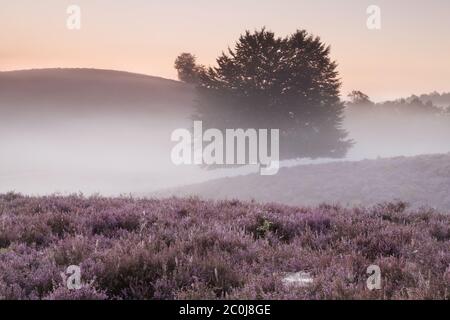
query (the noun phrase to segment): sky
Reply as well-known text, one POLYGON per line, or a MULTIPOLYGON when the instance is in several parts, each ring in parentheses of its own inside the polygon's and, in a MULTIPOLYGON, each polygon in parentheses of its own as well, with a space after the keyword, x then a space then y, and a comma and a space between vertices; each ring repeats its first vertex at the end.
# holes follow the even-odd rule
POLYGON ((377 101, 433 91, 450 91, 450 0, 339 0, 228 0, 224 1, 200 0, 130 0, 126 1, 96 0, 0 0, 0 71, 40 68, 67 67, 82 67, 121 70, 175 79, 177 74, 172 65, 180 52, 191 52, 197 56, 199 62, 205 65, 214 65, 216 57, 229 46, 232 46, 242 32, 266 27, 282 37, 302 28, 320 37, 331 46, 331 57, 338 62, 338 69, 343 82, 342 96, 355 89, 361 90, 377 101), (67 7, 74 4, 81 7, 81 30, 70 30, 66 27, 67 7), (368 30, 366 23, 369 16, 366 11, 369 5, 378 5, 381 10, 381 30, 368 30))

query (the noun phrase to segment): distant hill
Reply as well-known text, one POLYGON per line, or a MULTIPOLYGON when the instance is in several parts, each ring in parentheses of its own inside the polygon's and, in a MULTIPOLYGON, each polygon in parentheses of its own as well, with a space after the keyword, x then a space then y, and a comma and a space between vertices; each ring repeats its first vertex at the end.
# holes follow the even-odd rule
POLYGON ((180 179, 181 173, 174 171, 170 158, 170 135, 173 130, 190 124, 189 117, 194 99, 193 87, 177 81, 138 74, 106 70, 82 69, 43 69, 0 73, 0 192, 12 190, 37 194, 60 192, 100 192, 110 194, 152 190, 173 184, 173 180, 180 179))
POLYGON ((6 112, 20 113, 39 112, 40 115, 47 112, 51 114, 78 112, 103 112, 107 110, 112 112, 133 111, 161 111, 168 112, 189 107, 194 96, 194 91, 192 87, 180 82, 157 77, 118 71, 91 69, 37 69, 20 71, 0 72, 0 111, 4 116, 6 112))
POLYGON ((443 155, 428 155, 412 157, 401 157, 389 159, 367 160, 356 162, 341 162, 312 165, 305 165, 288 168, 282 168, 276 176, 262 176, 255 174, 230 178, 225 178, 179 188, 164 192, 168 194, 181 196, 188 195, 198 195, 204 198, 213 199, 237 199, 248 200, 252 199, 265 202, 279 202, 291 205, 316 205, 323 202, 330 203, 339 203, 343 205, 371 205, 387 201, 399 200, 407 202, 414 208, 424 206, 436 208, 450 212, 450 154, 443 155))

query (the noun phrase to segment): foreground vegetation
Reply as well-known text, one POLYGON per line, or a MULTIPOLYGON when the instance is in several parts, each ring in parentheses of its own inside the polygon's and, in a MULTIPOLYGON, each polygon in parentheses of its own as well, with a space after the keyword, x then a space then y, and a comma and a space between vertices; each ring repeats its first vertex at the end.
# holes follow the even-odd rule
POLYGON ((11 193, 0 196, 0 299, 229 299, 446 299, 450 298, 450 216, 426 211, 409 212, 403 203, 386 204, 373 207, 348 209, 324 205, 314 208, 291 207, 272 204, 263 205, 233 201, 204 202, 197 199, 179 199, 153 200, 73 196, 27 197, 11 193), (70 265, 81 266, 83 287, 79 290, 68 290, 60 275, 70 265), (381 268, 383 289, 371 291, 366 288, 367 266, 376 264, 381 268), (285 272, 308 272, 314 280, 303 286, 284 286, 282 279, 285 272))

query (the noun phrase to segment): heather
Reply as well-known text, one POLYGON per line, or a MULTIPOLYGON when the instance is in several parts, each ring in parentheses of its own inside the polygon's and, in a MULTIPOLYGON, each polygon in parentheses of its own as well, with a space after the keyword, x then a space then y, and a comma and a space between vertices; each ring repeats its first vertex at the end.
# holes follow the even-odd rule
POLYGON ((98 196, 86 197, 81 195, 63 196, 32 197, 9 193, 0 196, 0 299, 295 299, 450 299, 450 216, 423 209, 410 210, 404 202, 388 203, 367 207, 346 208, 325 204, 314 207, 299 207, 236 201, 202 201, 196 198, 140 199, 129 197, 107 198, 98 196), (79 290, 68 290, 60 274, 70 265, 81 266, 83 287, 79 290), (308 286, 284 287, 282 280, 284 272, 308 272, 314 280, 308 286), (366 288, 367 266, 376 264, 380 267, 382 274, 382 289, 371 291, 366 288))

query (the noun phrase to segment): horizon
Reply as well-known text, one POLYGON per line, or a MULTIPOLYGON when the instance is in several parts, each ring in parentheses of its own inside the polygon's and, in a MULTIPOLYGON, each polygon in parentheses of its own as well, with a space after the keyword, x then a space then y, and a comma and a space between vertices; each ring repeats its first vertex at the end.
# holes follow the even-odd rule
POLYGON ((182 52, 190 52, 196 55, 199 63, 212 67, 220 52, 231 46, 245 30, 253 30, 265 27, 282 37, 302 28, 319 37, 331 47, 331 56, 338 64, 338 70, 343 83, 340 94, 345 97, 351 90, 360 90, 366 93, 375 101, 389 100, 420 93, 449 91, 447 80, 450 76, 450 63, 447 58, 450 51, 450 43, 444 41, 450 28, 450 20, 445 17, 450 8, 450 2, 442 0, 429 2, 400 0, 394 3, 384 0, 378 0, 376 4, 381 8, 381 30, 368 30, 366 23, 369 16, 366 11, 372 1, 348 0, 332 3, 322 0, 312 3, 288 0, 283 3, 268 1, 262 3, 252 0, 237 4, 235 0, 222 4, 199 0, 194 3, 186 3, 174 0, 161 3, 138 0, 114 4, 101 0, 94 3, 84 0, 76 1, 81 9, 81 30, 67 30, 66 25, 68 1, 47 0, 45 4, 27 0, 20 0, 2 4, 0 36, 4 41, 0 53, 0 70, 5 71, 54 68, 87 68, 123 71, 176 80, 176 71, 172 66, 177 55, 182 52), (230 15, 234 21, 230 25, 230 15))

